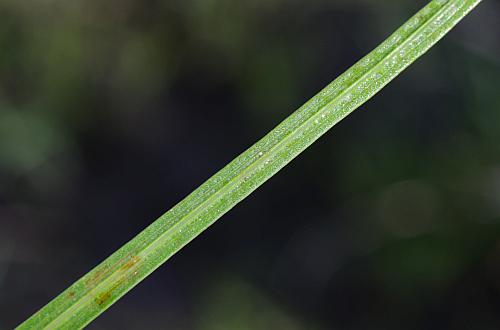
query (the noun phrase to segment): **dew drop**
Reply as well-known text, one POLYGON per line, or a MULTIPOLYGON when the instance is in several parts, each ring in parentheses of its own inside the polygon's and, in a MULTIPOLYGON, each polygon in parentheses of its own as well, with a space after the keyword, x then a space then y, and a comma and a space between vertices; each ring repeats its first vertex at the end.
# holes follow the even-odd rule
POLYGON ((362 61, 361 65, 365 67, 369 65, 371 61, 371 58, 366 58, 362 61))

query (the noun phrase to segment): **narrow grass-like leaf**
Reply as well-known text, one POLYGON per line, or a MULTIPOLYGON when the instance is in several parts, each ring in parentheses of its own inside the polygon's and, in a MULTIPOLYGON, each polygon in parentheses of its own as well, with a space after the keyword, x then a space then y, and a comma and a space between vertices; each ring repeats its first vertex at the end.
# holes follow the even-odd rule
POLYGON ((320 92, 262 139, 211 178, 132 240, 71 286, 47 305, 19 326, 19 329, 77 329, 85 326, 224 214, 276 173, 333 126, 369 99, 424 53, 439 40, 482 0, 433 0, 379 46, 320 92))

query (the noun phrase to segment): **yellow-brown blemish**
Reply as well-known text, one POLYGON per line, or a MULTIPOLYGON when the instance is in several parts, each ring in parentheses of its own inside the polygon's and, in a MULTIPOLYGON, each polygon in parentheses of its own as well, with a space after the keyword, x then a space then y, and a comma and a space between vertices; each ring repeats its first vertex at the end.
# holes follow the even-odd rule
POLYGON ((118 263, 117 261, 117 263, 110 267, 108 267, 96 270, 96 272, 92 274, 90 278, 88 278, 85 282, 85 286, 88 288, 94 287, 97 283, 99 283, 101 279, 105 277, 112 272, 112 271, 118 263))
POLYGON ((141 259, 137 256, 132 257, 131 255, 127 255, 108 267, 101 267, 94 272, 84 283, 87 288, 92 288, 97 284, 104 278, 110 275, 117 269, 121 267, 122 269, 125 268, 125 270, 130 268, 137 263, 141 259))
POLYGON ((104 292, 100 294, 95 298, 95 302, 100 306, 101 306, 107 302, 111 297, 111 293, 109 290, 108 292, 104 292))
POLYGON ((122 271, 126 271, 130 269, 136 265, 140 260, 140 257, 138 256, 134 256, 126 263, 122 266, 120 270, 122 271))
POLYGON ((138 272, 134 270, 134 272, 129 271, 133 268, 135 268, 141 259, 137 256, 133 256, 124 264, 121 267, 118 271, 122 274, 116 281, 112 287, 108 290, 99 294, 95 297, 95 301, 97 305, 101 306, 105 304, 112 296, 113 292, 121 285, 126 281, 129 280, 132 275, 136 275, 138 272))

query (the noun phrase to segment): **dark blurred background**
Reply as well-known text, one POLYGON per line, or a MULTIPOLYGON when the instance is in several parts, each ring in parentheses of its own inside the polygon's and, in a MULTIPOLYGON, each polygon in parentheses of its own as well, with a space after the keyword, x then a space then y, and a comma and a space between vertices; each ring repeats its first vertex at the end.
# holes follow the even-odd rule
MULTIPOLYGON (((263 135, 382 40, 427 1, 324 0, 304 1, 264 0, 242 1, 218 0, 73 0, 0 0, 0 329, 13 328, 136 234, 263 135)), ((484 1, 462 24, 386 89, 335 128, 300 157, 173 258, 90 326, 94 329, 500 329, 500 5, 499 1, 484 1)))

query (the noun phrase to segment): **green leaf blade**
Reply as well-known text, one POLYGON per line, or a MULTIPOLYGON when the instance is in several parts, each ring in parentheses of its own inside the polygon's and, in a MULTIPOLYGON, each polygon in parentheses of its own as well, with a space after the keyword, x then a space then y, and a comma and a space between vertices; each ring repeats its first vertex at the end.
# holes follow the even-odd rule
POLYGON ((211 178, 132 240, 19 326, 19 329, 77 329, 85 326, 192 240, 291 161, 341 120, 372 97, 436 43, 482 0, 435 0, 425 7, 379 46, 330 84, 258 142, 211 178))

